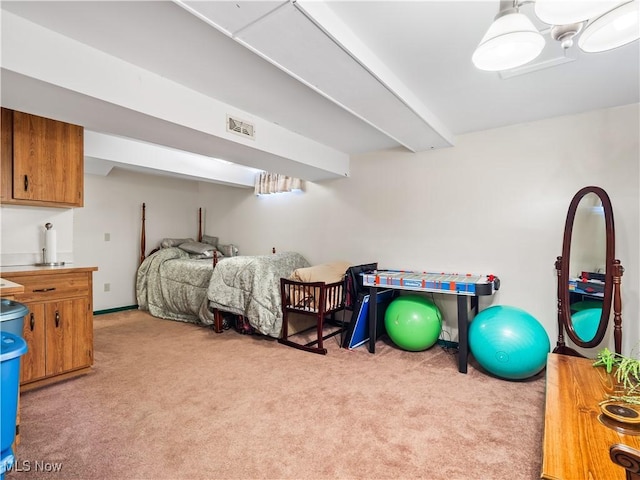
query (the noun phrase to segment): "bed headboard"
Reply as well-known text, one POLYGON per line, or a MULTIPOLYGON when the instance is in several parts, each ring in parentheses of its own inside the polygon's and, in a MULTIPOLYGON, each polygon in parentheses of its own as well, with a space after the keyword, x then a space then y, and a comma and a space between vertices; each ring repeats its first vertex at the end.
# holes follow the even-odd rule
MULTIPOLYGON (((141 228, 140 245, 140 265, 145 260, 146 256, 146 203, 143 203, 142 206, 141 228)), ((197 241, 201 243, 203 235, 202 224, 202 206, 198 210, 198 228, 197 241)), ((214 257, 213 259, 214 265, 217 264, 217 255, 214 251, 214 257)), ((272 246, 272 254, 276 254, 276 248, 272 246)), ((148 253, 150 255, 159 249, 157 248, 148 253)))
POLYGON ((146 242, 146 205, 144 202, 142 205, 142 222, 141 226, 140 249, 140 265, 145 258, 146 242))
MULTIPOLYGON (((146 203, 142 203, 142 208, 141 229, 140 244, 140 265, 146 257, 146 203)), ((203 234, 202 231, 202 210, 201 206, 198 210, 198 228, 197 241, 201 243, 203 234)), ((153 253, 158 249, 153 249, 149 254, 153 253)))

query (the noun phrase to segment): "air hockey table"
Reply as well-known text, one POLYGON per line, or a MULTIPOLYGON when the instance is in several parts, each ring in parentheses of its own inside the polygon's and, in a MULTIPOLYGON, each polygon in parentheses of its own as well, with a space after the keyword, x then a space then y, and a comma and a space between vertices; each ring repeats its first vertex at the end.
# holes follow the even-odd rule
MULTIPOLYGON (((492 296, 500 287, 500 279, 494 275, 457 274, 426 272, 394 270, 377 270, 363 274, 363 286, 369 286, 370 298, 377 298, 378 289, 392 289, 445 294, 457 295, 458 338, 458 368, 460 373, 467 373, 469 349, 468 342, 468 333, 469 319, 468 310, 469 298, 471 302, 471 310, 478 314, 478 297, 483 296, 492 296)), ((369 353, 375 353, 375 344, 377 336, 377 302, 371 301, 369 305, 369 353)))

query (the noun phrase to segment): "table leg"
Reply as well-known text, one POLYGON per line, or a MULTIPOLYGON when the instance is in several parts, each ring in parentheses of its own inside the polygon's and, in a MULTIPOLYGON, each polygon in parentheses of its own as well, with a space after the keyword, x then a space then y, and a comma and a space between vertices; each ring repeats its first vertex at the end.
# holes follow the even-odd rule
POLYGON ((369 322, 369 352, 373 354, 375 353, 375 345, 377 334, 377 287, 369 287, 369 306, 368 310, 369 322))
POLYGON ((457 295, 458 321, 458 334, 459 338, 458 353, 459 373, 467 373, 468 349, 468 322, 467 301, 467 297, 463 295, 457 295))

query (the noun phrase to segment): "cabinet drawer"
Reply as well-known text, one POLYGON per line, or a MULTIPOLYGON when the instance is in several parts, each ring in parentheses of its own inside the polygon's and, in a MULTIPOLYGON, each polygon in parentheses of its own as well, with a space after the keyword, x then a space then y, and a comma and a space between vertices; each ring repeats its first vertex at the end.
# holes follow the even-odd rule
POLYGON ((87 296, 90 294, 89 287, 89 276, 85 273, 62 273, 54 275, 22 276, 11 276, 5 275, 5 278, 11 278, 11 281, 18 283, 24 286, 24 293, 15 295, 15 300, 19 302, 30 302, 54 300, 64 298, 83 296, 87 296))

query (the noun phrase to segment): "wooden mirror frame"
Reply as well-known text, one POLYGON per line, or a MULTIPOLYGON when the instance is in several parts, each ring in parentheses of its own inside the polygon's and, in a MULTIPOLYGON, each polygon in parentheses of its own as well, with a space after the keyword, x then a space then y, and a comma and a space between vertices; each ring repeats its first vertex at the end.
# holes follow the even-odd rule
POLYGON ((575 345, 584 348, 590 348, 597 347, 602 341, 606 333, 613 303, 614 315, 614 341, 616 353, 621 353, 622 344, 620 282, 624 270, 619 260, 615 259, 615 235, 612 205, 609 196, 601 187, 589 186, 583 188, 576 193, 570 204, 566 219, 563 239, 562 256, 558 256, 555 264, 558 280, 557 290, 558 324, 558 338, 557 345, 552 352, 577 356, 583 356, 565 344, 564 335, 565 330, 568 336, 575 345), (570 259, 572 231, 578 205, 582 198, 589 193, 594 193, 600 198, 603 207, 605 224, 606 244, 605 269, 605 282, 601 316, 598 327, 593 339, 586 341, 580 338, 573 327, 569 301, 570 259))

